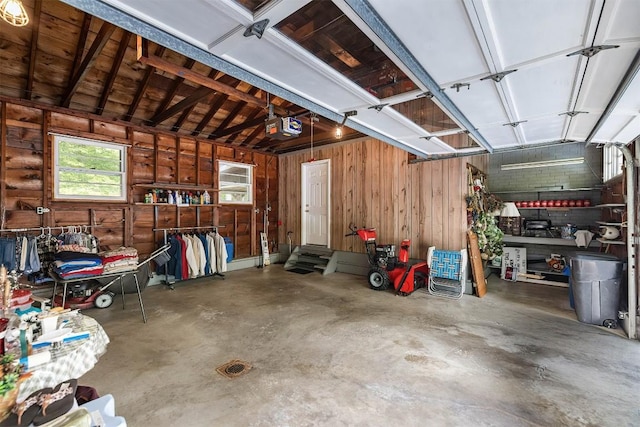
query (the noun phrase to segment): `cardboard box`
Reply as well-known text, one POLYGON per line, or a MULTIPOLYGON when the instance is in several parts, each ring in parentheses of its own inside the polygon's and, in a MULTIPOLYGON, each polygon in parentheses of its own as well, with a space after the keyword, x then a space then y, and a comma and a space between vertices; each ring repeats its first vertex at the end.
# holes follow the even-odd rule
POLYGON ((509 247, 505 247, 502 254, 501 277, 504 280, 516 281, 518 273, 526 273, 527 269, 527 261, 526 248, 509 247))

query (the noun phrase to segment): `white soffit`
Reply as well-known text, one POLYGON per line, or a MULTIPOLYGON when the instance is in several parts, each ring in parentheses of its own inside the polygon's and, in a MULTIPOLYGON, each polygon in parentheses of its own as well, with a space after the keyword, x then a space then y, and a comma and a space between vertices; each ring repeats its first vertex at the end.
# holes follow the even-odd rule
POLYGON ((222 11, 213 4, 203 0, 191 0, 181 4, 173 0, 102 0, 105 2, 175 36, 205 50, 211 42, 222 37, 238 26, 238 21, 222 11))
POLYGON ((476 7, 486 6, 490 21, 493 26, 498 44, 500 60, 503 66, 508 68, 518 66, 534 60, 541 60, 547 57, 557 56, 568 50, 581 48, 584 42, 585 24, 589 20, 590 10, 595 1, 579 0, 533 0, 485 1, 474 0, 470 2, 476 7))
POLYGON ((556 141, 563 139, 563 130, 566 119, 566 116, 556 116, 552 117, 547 117, 539 119, 531 119, 518 125, 523 133, 525 138, 528 143, 537 144, 545 142, 556 141))
POLYGON ((587 114, 580 114, 572 118, 567 137, 567 139, 571 139, 581 141, 583 141, 587 138, 599 119, 604 109, 598 111, 594 111, 587 114))
POLYGON ((315 57, 311 57, 308 53, 298 46, 294 46, 290 43, 281 43, 281 37, 270 32, 266 32, 261 39, 255 37, 243 38, 241 43, 226 52, 222 57, 244 69, 248 70, 310 100, 321 104, 337 112, 349 110, 351 106, 363 104, 365 100, 370 99, 373 105, 373 97, 360 88, 340 76, 315 57), (344 90, 347 85, 353 86, 348 90, 344 90))
POLYGON ((489 72, 466 13, 463 3, 459 1, 425 0, 370 0, 369 2, 382 17, 396 35, 437 83, 443 86, 448 82, 468 79, 471 76, 481 75, 489 72))
POLYGON ((455 89, 448 89, 447 93, 450 99, 464 112, 467 117, 476 127, 481 128, 487 125, 494 124, 503 124, 511 121, 506 114, 494 82, 490 80, 486 80, 469 85, 469 88, 465 87, 461 87, 459 91, 455 89))
POLYGON ((483 136, 491 141, 495 149, 505 148, 517 146, 519 145, 513 142, 517 140, 515 127, 498 125, 488 126, 480 129, 483 136))
POLYGON ((610 100, 637 52, 637 49, 633 49, 620 47, 616 49, 611 49, 603 51, 590 59, 583 84, 583 90, 578 100, 577 110, 604 109, 610 100))
POLYGON ((530 120, 539 116, 553 116, 570 110, 570 99, 574 87, 574 83, 579 57, 566 57, 543 62, 521 69, 505 78, 501 84, 508 86, 520 120, 530 120))

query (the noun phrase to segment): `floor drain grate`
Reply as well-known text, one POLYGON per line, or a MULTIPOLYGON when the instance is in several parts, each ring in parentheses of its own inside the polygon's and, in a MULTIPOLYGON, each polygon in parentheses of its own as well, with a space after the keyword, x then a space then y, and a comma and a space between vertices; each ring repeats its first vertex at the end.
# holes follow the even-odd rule
POLYGON ((222 375, 229 378, 235 378, 249 371, 252 367, 249 363, 239 360, 233 360, 216 368, 217 372, 222 375))

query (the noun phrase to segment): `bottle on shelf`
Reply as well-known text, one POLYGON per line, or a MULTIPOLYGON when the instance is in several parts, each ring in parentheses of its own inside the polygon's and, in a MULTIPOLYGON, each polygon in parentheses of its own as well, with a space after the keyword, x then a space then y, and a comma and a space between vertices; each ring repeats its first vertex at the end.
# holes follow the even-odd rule
POLYGON ((203 195, 199 192, 201 191, 197 191, 196 194, 197 204, 204 204, 204 202, 203 195))
POLYGON ((208 191, 205 190, 204 194, 203 195, 204 200, 204 204, 209 204, 211 203, 211 199, 209 194, 208 191))

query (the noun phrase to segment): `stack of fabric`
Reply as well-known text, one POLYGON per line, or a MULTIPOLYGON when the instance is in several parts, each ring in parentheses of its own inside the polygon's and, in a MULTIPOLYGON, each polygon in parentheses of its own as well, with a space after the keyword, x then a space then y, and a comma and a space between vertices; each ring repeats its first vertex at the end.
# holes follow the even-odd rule
POLYGON ((136 270, 138 263, 138 254, 137 249, 130 247, 122 247, 118 249, 101 252, 100 254, 102 258, 102 263, 104 267, 104 274, 122 272, 120 271, 136 270))
POLYGON ((96 254, 70 251, 63 251, 55 254, 55 261, 53 266, 53 270, 57 275, 66 280, 78 278, 89 277, 99 275, 103 273, 102 258, 96 254))

